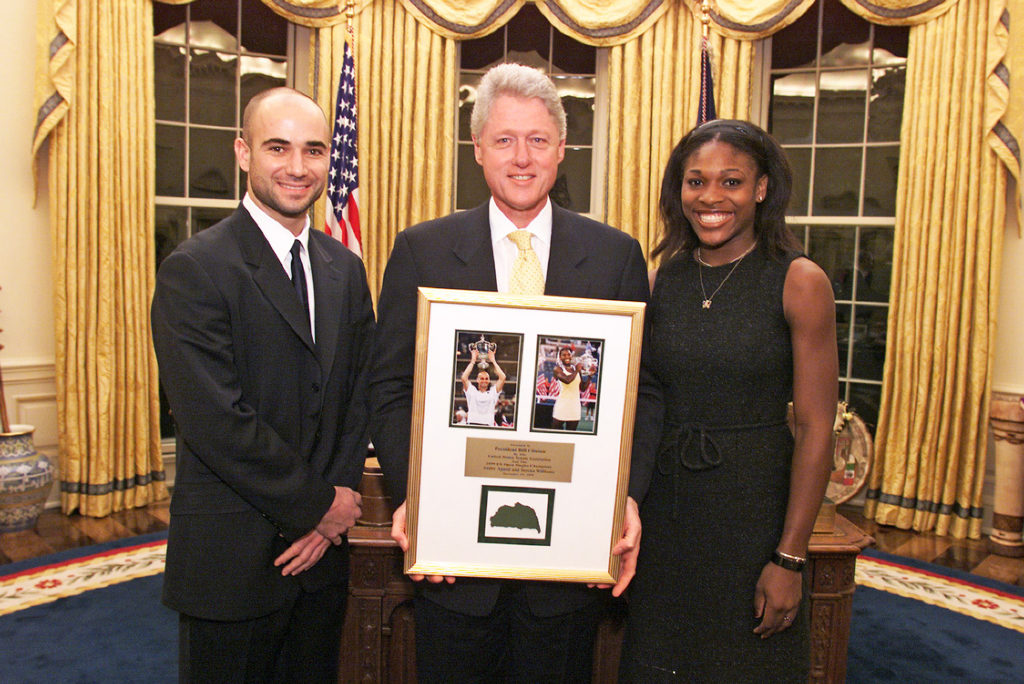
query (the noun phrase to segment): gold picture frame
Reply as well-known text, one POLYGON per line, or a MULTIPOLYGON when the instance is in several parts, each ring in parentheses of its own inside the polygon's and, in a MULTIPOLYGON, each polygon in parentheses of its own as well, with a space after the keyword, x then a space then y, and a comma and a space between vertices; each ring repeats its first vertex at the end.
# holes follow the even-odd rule
POLYGON ((416 574, 611 583, 617 580, 619 560, 610 550, 621 537, 627 493, 645 303, 428 288, 419 288, 412 430, 410 440, 405 573, 416 574))

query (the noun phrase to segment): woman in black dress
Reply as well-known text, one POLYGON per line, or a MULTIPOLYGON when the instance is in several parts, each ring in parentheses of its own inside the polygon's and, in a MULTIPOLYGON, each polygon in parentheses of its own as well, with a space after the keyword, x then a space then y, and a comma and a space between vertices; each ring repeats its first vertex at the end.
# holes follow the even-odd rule
POLYGON ((644 529, 636 575, 630 590, 630 612, 621 671, 624 681, 751 682, 807 681, 810 649, 807 602, 802 601, 807 545, 831 467, 831 435, 837 400, 837 355, 834 300, 828 276, 805 256, 784 222, 792 176, 781 148, 762 129, 743 121, 715 120, 690 131, 674 149, 665 171, 660 202, 666 234, 651 256, 661 257, 646 318, 645 346, 635 432, 630 493, 639 502, 644 529), (786 419, 788 401, 794 401, 795 423, 792 433, 786 419))

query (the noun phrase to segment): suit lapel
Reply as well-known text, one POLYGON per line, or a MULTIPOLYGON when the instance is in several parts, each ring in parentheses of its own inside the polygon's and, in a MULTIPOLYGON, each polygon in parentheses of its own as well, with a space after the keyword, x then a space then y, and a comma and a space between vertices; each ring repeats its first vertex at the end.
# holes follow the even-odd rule
POLYGON ((316 350, 324 379, 329 377, 335 355, 340 322, 343 316, 338 307, 344 307, 346 294, 343 280, 333 265, 333 259, 311 234, 308 244, 314 285, 316 338, 316 350))
POLYGON ((573 235, 570 223, 573 217, 571 213, 552 203, 552 230, 547 273, 545 279, 545 294, 565 296, 585 296, 587 285, 582 268, 587 256, 586 246, 579 241, 578 237, 573 235))
POLYGON ((234 216, 237 228, 236 233, 243 258, 252 270, 253 279, 269 303, 273 306, 311 351, 315 350, 310 329, 308 312, 303 310, 289 278, 285 273, 280 262, 255 222, 244 208, 240 206, 234 216))
POLYGON ((452 281, 458 288, 485 291, 496 291, 497 287, 493 252, 491 241, 488 213, 488 203, 463 213, 458 228, 459 233, 453 242, 452 251, 459 264, 457 272, 452 274, 452 281))

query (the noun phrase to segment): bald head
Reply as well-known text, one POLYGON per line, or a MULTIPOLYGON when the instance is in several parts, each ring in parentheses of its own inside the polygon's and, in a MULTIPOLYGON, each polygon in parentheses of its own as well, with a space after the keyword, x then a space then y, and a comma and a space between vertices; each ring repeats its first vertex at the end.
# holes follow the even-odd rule
POLYGON ((252 144, 252 127, 254 119, 267 102, 281 100, 291 101, 292 106, 309 107, 314 108, 320 115, 329 134, 329 126, 321 108, 314 100, 305 94, 295 89, 282 86, 261 91, 252 97, 247 104, 243 112, 242 123, 242 137, 247 143, 252 144))

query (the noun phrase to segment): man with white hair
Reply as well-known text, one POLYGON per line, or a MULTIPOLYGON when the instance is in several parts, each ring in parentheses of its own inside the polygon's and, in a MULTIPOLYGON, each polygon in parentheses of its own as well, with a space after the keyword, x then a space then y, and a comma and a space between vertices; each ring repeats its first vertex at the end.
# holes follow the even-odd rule
MULTIPOLYGON (((391 534, 406 550, 405 503, 413 381, 417 288, 421 286, 646 302, 649 296, 645 263, 639 243, 625 233, 552 204, 548 197, 565 153, 565 112, 553 82, 540 71, 513 63, 492 67, 481 81, 470 122, 476 160, 481 166, 492 199, 477 208, 413 226, 398 235, 386 269, 378 305, 378 353, 371 368, 371 432, 393 502, 398 506, 391 534)), ((417 674, 422 682, 477 681, 590 681, 594 639, 601 606, 602 590, 569 583, 433 577, 421 587, 415 603, 417 674)), ((628 499, 624 537, 613 552, 623 554, 622 574, 613 592, 618 596, 632 577, 641 526, 635 501, 628 499)))

